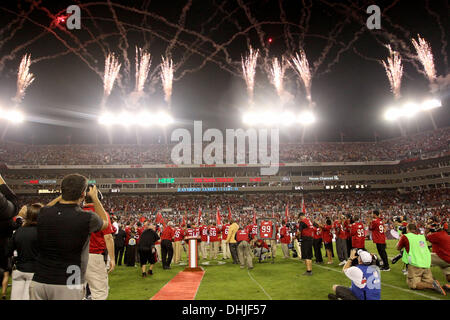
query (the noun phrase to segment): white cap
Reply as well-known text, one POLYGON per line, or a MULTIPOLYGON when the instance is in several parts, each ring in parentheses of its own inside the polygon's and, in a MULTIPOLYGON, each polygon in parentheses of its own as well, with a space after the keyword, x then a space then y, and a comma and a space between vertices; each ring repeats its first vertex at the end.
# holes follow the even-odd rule
POLYGON ((359 254, 358 252, 360 259, 361 257, 362 262, 366 264, 367 263, 371 263, 372 261, 372 256, 369 252, 361 250, 360 249, 359 254))

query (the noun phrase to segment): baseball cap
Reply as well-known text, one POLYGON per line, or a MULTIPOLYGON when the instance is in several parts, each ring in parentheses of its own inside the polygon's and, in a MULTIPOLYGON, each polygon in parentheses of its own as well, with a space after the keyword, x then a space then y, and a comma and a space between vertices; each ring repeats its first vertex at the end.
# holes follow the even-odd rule
POLYGON ((373 262, 372 261, 372 256, 369 252, 361 250, 360 249, 358 253, 359 255, 359 256, 364 264, 369 263, 373 262))

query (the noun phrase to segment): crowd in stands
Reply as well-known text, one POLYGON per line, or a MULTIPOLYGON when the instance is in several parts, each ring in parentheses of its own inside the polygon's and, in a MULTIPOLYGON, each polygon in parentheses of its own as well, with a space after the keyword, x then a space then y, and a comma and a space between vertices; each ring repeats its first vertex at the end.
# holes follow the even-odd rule
MULTIPOLYGON (((275 217, 280 221, 284 219, 287 205, 292 218, 296 216, 302 211, 302 203, 305 204, 306 213, 311 217, 329 218, 335 218, 342 214, 357 216, 364 222, 371 210, 379 209, 389 226, 393 226, 393 217, 398 216, 406 216, 407 220, 423 225, 430 216, 436 216, 444 218, 450 218, 450 189, 444 188, 418 192, 411 192, 402 194, 395 191, 318 192, 301 194, 297 193, 278 193, 233 194, 191 195, 187 196, 173 195, 105 195, 103 202, 106 210, 112 214, 122 218, 126 223, 136 223, 142 216, 153 220, 158 212, 162 213, 163 217, 180 224, 183 218, 193 222, 197 219, 199 207, 202 211, 202 217, 206 220, 215 221, 217 207, 220 208, 221 216, 226 217, 231 209, 232 214, 237 214, 239 218, 247 222, 252 220, 255 212, 257 217, 275 217)), ((27 203, 40 202, 46 202, 52 200, 52 195, 44 196, 22 196, 20 200, 27 203)))
MULTIPOLYGON (((369 143, 365 142, 358 143, 354 142, 338 143, 281 143, 279 148, 280 162, 331 162, 354 161, 386 161, 403 160, 424 157, 435 157, 449 154, 450 127, 433 131, 420 133, 416 135, 369 143)), ((171 151, 175 144, 129 145, 28 145, 13 143, 1 143, 0 148, 0 162, 12 165, 102 165, 165 164, 171 163, 171 151)))

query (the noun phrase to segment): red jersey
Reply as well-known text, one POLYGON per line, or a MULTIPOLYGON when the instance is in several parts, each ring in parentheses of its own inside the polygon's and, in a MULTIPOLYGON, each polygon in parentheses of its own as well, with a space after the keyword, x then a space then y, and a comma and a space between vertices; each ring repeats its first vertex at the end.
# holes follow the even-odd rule
POLYGON ((273 225, 272 221, 263 221, 260 226, 260 238, 264 239, 268 239, 272 238, 273 232, 273 225))
POLYGON ((172 241, 174 237, 175 233, 175 232, 173 228, 169 226, 167 226, 163 231, 160 238, 162 239, 160 240, 168 240, 172 241))
POLYGON ((244 229, 239 229, 236 234, 236 241, 240 242, 241 241, 245 241, 249 242, 250 241, 249 234, 249 229, 248 227, 244 229))
POLYGON ((341 239, 347 239, 347 233, 345 229, 345 226, 338 220, 336 220, 333 225, 333 227, 336 231, 336 236, 341 239))
POLYGON ((131 227, 127 226, 124 230, 126 234, 125 245, 126 247, 128 244, 129 240, 131 236, 131 227))
POLYGON ((267 249, 269 249, 268 245, 265 241, 260 239, 261 240, 257 240, 256 242, 256 246, 258 247, 261 247, 267 249))
POLYGON ((314 226, 314 237, 312 238, 317 239, 322 239, 323 235, 322 237, 323 232, 321 228, 320 227, 316 228, 314 226))
POLYGON ((230 226, 230 224, 226 224, 222 226, 222 240, 226 240, 228 235, 228 230, 230 226))
POLYGON ((249 226, 251 230, 251 233, 253 238, 257 236, 258 231, 258 227, 257 224, 253 224, 249 226))
POLYGON ((313 232, 314 234, 313 226, 309 219, 305 218, 301 220, 300 224, 302 228, 301 235, 303 237, 308 237, 313 238, 313 232))
POLYGON ((285 226, 283 226, 280 230, 280 235, 281 243, 285 244, 289 244, 291 241, 291 237, 289 233, 289 228, 288 228, 285 226))
MULTIPOLYGON (((114 233, 114 232, 110 219, 108 212, 106 214, 108 221, 108 227, 104 230, 96 232, 91 234, 89 246, 89 253, 96 254, 103 254, 106 249, 106 243, 103 236, 114 233)), ((87 204, 83 209, 83 210, 88 211, 95 212, 94 207, 93 205, 87 204)))
POLYGON ((331 230, 332 229, 332 225, 325 225, 322 229, 322 234, 323 242, 326 243, 331 243, 333 238, 331 230))
POLYGON ((196 237, 200 237, 200 229, 201 228, 198 227, 194 228, 194 231, 193 236, 196 237))
POLYGON ((368 229, 372 231, 372 239, 375 244, 385 244, 386 242, 385 230, 384 225, 382 220, 383 219, 378 218, 374 219, 368 229))
POLYGON ((207 242, 208 240, 208 226, 204 225, 203 224, 200 228, 201 240, 203 242, 207 242))
POLYGON ((365 232, 363 224, 361 222, 357 222, 351 225, 352 249, 353 248, 365 248, 365 232))
POLYGON ((450 263, 450 237, 445 230, 440 231, 432 233, 428 235, 427 239, 432 245, 432 252, 436 253, 441 259, 448 263, 450 263))
POLYGON ((215 242, 219 241, 219 232, 220 232, 219 228, 215 226, 211 226, 208 231, 209 233, 210 238, 210 242, 215 242))
POLYGON ((143 226, 141 227, 140 227, 137 229, 136 242, 138 245, 140 238, 140 237, 145 230, 145 227, 143 226))
POLYGON ((176 242, 181 241, 184 237, 184 230, 182 228, 178 227, 177 226, 174 230, 174 241, 176 242))

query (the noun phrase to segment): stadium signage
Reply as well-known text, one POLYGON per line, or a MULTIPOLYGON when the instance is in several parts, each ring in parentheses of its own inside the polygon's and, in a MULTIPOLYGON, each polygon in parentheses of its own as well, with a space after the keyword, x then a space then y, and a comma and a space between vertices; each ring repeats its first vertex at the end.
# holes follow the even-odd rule
POLYGON ((140 181, 138 180, 128 180, 116 179, 116 183, 137 183, 140 181))
POLYGON ((159 178, 158 181, 158 183, 165 184, 171 184, 175 183, 174 178, 159 178))
POLYGON ((210 183, 219 182, 221 183, 234 182, 234 178, 195 178, 192 180, 196 183, 210 183))
POLYGON ((336 174, 335 176, 329 177, 309 177, 309 180, 312 181, 338 181, 339 179, 339 178, 336 174))
POLYGON ((238 188, 236 187, 191 187, 189 188, 177 188, 177 192, 227 192, 238 191, 238 188))
POLYGON ((43 185, 48 184, 56 184, 57 182, 57 180, 28 180, 30 181, 25 181, 25 184, 36 184, 34 185, 41 184, 43 185))

